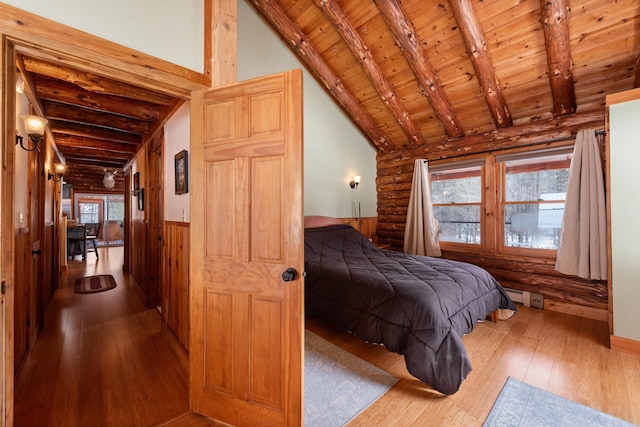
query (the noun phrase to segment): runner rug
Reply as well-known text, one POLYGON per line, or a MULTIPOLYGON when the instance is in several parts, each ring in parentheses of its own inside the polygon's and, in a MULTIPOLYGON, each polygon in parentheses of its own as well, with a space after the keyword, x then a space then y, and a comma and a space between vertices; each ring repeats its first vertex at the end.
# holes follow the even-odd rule
POLYGON ((342 426, 351 420, 375 401, 397 382, 398 378, 359 358, 305 329, 304 397, 304 426, 309 427, 335 427, 342 426))
POLYGON ((620 419, 564 398, 554 394, 509 377, 498 397, 485 422, 483 427, 496 427, 509 426, 516 427, 561 426, 590 426, 629 427, 634 425, 620 419))
POLYGON ((91 293, 101 292, 106 291, 112 289, 116 287, 116 283, 114 277, 111 275, 96 275, 94 276, 90 276, 77 279, 74 286, 74 292, 82 294, 91 293))

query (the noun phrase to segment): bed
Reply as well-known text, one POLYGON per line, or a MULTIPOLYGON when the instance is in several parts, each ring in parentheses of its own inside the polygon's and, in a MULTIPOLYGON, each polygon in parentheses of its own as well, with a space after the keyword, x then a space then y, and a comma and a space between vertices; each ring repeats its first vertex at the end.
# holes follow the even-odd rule
POLYGON ((515 312, 516 308, 504 290, 488 272, 477 266, 457 261, 413 255, 378 248, 351 226, 326 219, 314 220, 305 219, 305 309, 308 314, 350 332, 366 341, 383 345, 389 350, 403 355, 409 373, 445 395, 454 394, 471 370, 471 364, 461 338, 472 330, 475 324, 499 308, 515 312))

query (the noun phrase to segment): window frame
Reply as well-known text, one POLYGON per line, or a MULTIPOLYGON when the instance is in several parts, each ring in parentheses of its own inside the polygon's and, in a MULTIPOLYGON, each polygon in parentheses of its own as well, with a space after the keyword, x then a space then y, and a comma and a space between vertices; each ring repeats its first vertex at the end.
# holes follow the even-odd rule
MULTIPOLYGON (((548 143, 543 146, 532 146, 494 152, 488 152, 474 156, 475 161, 484 161, 481 167, 481 185, 480 244, 440 241, 441 250, 447 251, 498 254, 555 259, 557 255, 557 250, 551 249, 529 248, 507 246, 505 240, 505 231, 506 169, 505 159, 520 157, 525 158, 548 154, 555 152, 572 152, 575 144, 574 138, 566 140, 548 143)), ((450 170, 458 168, 457 164, 466 160, 448 159, 444 161, 433 162, 439 170, 450 170)))
POLYGON ((433 195, 433 188, 431 180, 432 174, 446 171, 449 172, 458 169, 463 169, 478 166, 480 170, 479 172, 480 180, 480 203, 471 202, 467 203, 445 204, 433 204, 433 206, 446 206, 450 205, 463 206, 479 206, 480 243, 471 243, 444 241, 440 241, 441 248, 449 250, 462 251, 466 251, 470 248, 485 250, 485 234, 483 230, 485 229, 485 199, 484 195, 485 181, 485 164, 486 160, 484 156, 480 156, 460 161, 437 162, 432 166, 429 162, 429 169, 430 187, 433 195))

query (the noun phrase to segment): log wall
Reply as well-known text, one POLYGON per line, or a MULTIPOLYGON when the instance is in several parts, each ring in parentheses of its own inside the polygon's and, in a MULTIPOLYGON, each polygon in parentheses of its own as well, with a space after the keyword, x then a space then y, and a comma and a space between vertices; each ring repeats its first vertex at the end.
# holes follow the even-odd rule
POLYGON ((190 223, 166 221, 164 225, 165 246, 163 266, 164 270, 162 313, 164 321, 187 352, 189 349, 189 277, 190 231, 190 223))
MULTIPOLYGON (((606 320, 608 302, 607 281, 591 281, 563 275, 554 270, 555 257, 537 257, 484 253, 478 249, 470 249, 469 253, 443 250, 443 257, 474 263, 488 270, 505 287, 541 294, 545 299, 545 308, 602 320, 606 320)), ((462 152, 469 154, 486 152, 490 144, 482 141, 479 136, 473 136, 469 145, 459 144, 455 147, 443 147, 439 152, 425 152, 415 148, 377 154, 377 184, 378 216, 376 234, 379 242, 389 244, 393 250, 403 251, 404 233, 415 158, 433 160, 457 156, 462 152)), ((520 145, 543 145, 544 134, 537 134, 528 141, 526 136, 518 136, 520 145)), ((602 128, 605 124, 599 120, 603 117, 596 115, 594 121, 589 123, 589 127, 602 128)), ((563 134, 570 136, 575 133, 575 129, 566 128, 563 134)), ((496 144, 496 148, 510 148, 506 145, 496 144)), ((607 161, 602 161, 605 168, 607 161)))

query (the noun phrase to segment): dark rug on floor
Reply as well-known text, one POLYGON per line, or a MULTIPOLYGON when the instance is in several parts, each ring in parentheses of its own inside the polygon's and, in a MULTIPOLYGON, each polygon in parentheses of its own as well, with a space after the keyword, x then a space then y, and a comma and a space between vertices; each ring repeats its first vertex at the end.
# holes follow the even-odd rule
POLYGON ((586 426, 631 427, 633 424, 564 398, 509 377, 486 420, 483 427, 535 427, 558 426, 586 426))
POLYGON ((112 289, 116 287, 116 283, 114 277, 111 275, 96 275, 94 276, 90 276, 77 279, 74 286, 74 292, 83 294, 88 293, 93 293, 105 291, 112 289))

